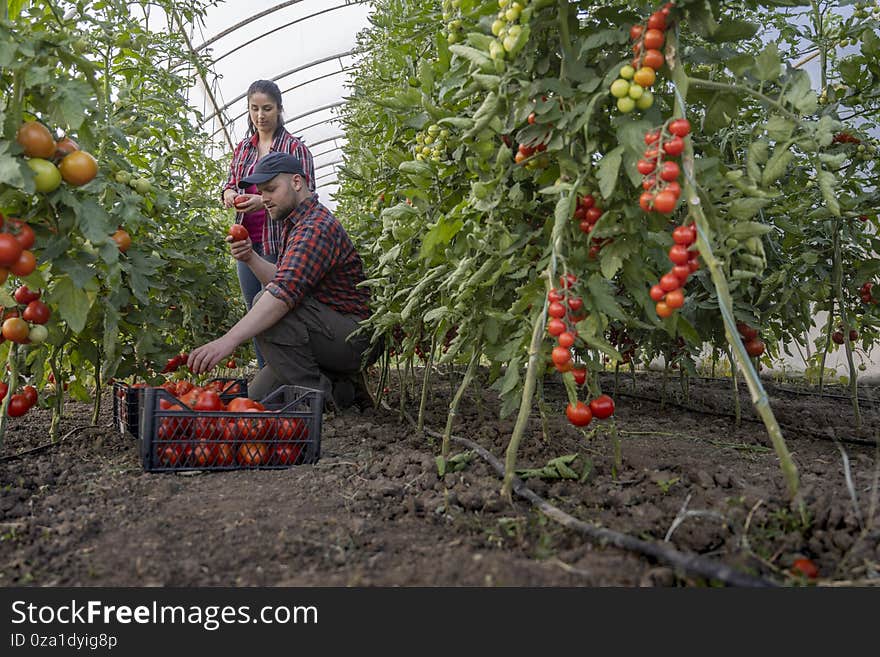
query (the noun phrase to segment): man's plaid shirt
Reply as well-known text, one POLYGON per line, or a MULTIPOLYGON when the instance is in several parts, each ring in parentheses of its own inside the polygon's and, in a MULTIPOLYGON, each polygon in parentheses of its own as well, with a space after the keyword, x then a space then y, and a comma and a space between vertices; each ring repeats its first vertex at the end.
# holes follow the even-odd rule
POLYGON ((354 315, 362 319, 369 315, 368 305, 370 297, 368 288, 356 286, 365 279, 362 261, 344 228, 328 209, 313 196, 299 205, 288 217, 282 220, 267 220, 283 227, 283 247, 278 259, 276 276, 266 287, 267 292, 286 303, 291 309, 296 308, 305 296, 310 296, 343 314, 354 315))

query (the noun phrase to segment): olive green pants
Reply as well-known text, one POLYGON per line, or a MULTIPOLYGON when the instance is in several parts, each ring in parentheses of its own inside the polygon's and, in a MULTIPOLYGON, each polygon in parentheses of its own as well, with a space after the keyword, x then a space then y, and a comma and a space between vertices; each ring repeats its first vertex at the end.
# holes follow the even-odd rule
MULTIPOLYGON (((370 343, 369 333, 349 337, 359 326, 360 319, 353 315, 345 315, 310 297, 306 297, 299 306, 284 315, 275 325, 255 337, 266 363, 248 386, 248 396, 259 401, 282 384, 297 385, 319 390, 323 393, 325 404, 333 399, 333 380, 356 374, 361 369, 363 356, 370 343)), ((253 299, 255 304, 260 294, 253 299)))

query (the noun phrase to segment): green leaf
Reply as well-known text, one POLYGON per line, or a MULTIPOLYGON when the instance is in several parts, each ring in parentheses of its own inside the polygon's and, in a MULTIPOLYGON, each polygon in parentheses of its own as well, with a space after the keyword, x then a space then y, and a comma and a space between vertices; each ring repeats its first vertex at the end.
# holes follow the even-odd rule
POLYGON ((835 188, 837 184, 837 178, 833 173, 824 170, 820 170, 817 175, 818 183, 824 199, 827 208, 834 216, 839 217, 841 213, 840 207, 835 188))
POLYGON ((791 104, 802 114, 811 114, 818 108, 818 98, 813 88, 808 72, 799 69, 792 74, 792 79, 783 97, 785 101, 791 104))
POLYGON ((472 47, 460 44, 449 45, 449 50, 456 55, 467 60, 485 72, 490 73, 494 71, 494 63, 487 53, 472 47))
POLYGON ((423 240, 420 251, 420 258, 427 259, 433 259, 437 251, 445 247, 459 231, 463 225, 461 218, 452 221, 448 221, 443 218, 437 222, 437 224, 428 231, 423 240))
POLYGON ((778 145, 773 154, 768 161, 764 169, 761 181, 762 185, 767 186, 772 184, 786 173, 788 166, 795 156, 790 149, 790 143, 786 143, 778 145))
POLYGON ((718 43, 740 41, 751 38, 757 33, 760 28, 759 24, 737 19, 730 19, 721 24, 709 37, 710 41, 718 43))
POLYGON ((86 325, 88 314, 93 302, 86 290, 75 285, 67 275, 55 279, 54 284, 49 295, 51 303, 57 306, 60 318, 66 322, 75 334, 82 332, 86 325))
POLYGON ((751 218, 757 214, 760 210, 770 203, 770 199, 754 198, 738 198, 731 202, 729 206, 728 212, 731 217, 742 220, 746 220, 751 218))
POLYGON ((741 54, 726 59, 724 63, 731 72, 737 77, 741 77, 755 65, 755 60, 753 56, 746 54, 741 54))
POLYGON ((111 218, 104 208, 91 198, 87 198, 82 201, 76 216, 79 227, 84 237, 92 243, 99 244, 106 242, 116 227, 112 222, 111 218))
POLYGON ((11 144, 8 142, 0 142, 0 184, 4 184, 14 188, 25 189, 25 179, 23 172, 25 166, 22 159, 5 154, 11 144))
POLYGON ((602 158, 599 163, 597 169, 597 178, 600 192, 605 199, 609 198, 613 193, 616 186, 619 175, 623 152, 623 146, 618 146, 602 158))
POLYGON ((796 126, 796 124, 791 120, 778 115, 772 115, 765 125, 769 139, 776 141, 786 141, 790 139, 796 126))
POLYGON ((764 49, 755 59, 755 66, 754 73, 759 80, 766 81, 771 81, 775 80, 780 76, 782 63, 776 42, 770 42, 764 49))
POLYGON ((622 310, 616 300, 611 290, 611 283, 597 274, 593 274, 588 281, 589 297, 589 301, 596 310, 610 317, 618 319, 625 320, 626 318, 622 310))

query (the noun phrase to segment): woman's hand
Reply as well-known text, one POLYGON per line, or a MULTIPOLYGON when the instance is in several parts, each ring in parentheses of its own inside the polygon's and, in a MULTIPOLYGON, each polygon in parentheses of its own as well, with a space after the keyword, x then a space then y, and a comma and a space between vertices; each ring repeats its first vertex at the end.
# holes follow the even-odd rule
POLYGON ((234 200, 237 195, 235 191, 231 189, 226 189, 223 193, 222 199, 225 208, 234 208, 234 200))
POLYGON ((237 211, 247 213, 255 212, 263 208, 263 200, 261 194, 240 194, 235 197, 238 201, 234 206, 237 211))

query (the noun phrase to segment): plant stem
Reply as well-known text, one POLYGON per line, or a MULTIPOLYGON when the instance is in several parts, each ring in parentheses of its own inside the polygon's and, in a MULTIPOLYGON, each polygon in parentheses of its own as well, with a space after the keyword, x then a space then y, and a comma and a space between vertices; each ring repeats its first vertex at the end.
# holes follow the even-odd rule
POLYGON ((437 334, 435 333, 432 339, 431 350, 428 358, 426 362, 423 377, 421 396, 417 424, 417 431, 421 433, 424 428, 424 417, 427 404, 428 390, 428 385, 431 371, 433 366, 434 352, 436 348, 437 334))
POLYGON ((830 349, 831 339, 833 328, 835 297, 835 292, 832 290, 829 300, 828 319, 826 324, 825 337, 825 344, 820 359, 820 363, 818 389, 820 396, 823 392, 825 368, 827 355, 830 349))
POLYGON ((760 92, 745 86, 727 83, 723 83, 699 78, 689 77, 687 78, 689 86, 700 87, 714 90, 735 92, 750 95, 763 102, 775 107, 778 111, 799 124, 801 119, 798 115, 785 108, 780 102, 771 98, 760 92))
POLYGON ((735 363, 729 345, 726 351, 728 360, 731 368, 731 375, 735 414, 735 424, 738 429, 741 425, 741 404, 738 389, 738 375, 737 368, 735 363))
POLYGON ((862 423, 858 399, 858 374, 853 360, 852 345, 849 334, 850 326, 842 288, 842 261, 839 231, 840 231, 840 220, 836 219, 833 236, 834 248, 833 279, 833 284, 839 307, 845 349, 850 375, 849 383, 850 387, 850 395, 852 403, 856 428, 861 428, 862 423))
POLYGON ((475 371, 480 359, 481 351, 481 341, 478 339, 475 343, 474 350, 463 379, 450 403, 446 426, 444 431, 441 448, 441 457, 444 463, 448 460, 450 445, 450 439, 452 432, 453 424, 461 401, 474 376, 475 371))
POLYGON ((92 416, 92 425, 97 426, 100 414, 102 395, 101 361, 101 352, 100 348, 94 361, 95 375, 95 397, 92 416))
POLYGON ((547 301, 545 296, 545 306, 536 316, 533 322, 533 330, 529 350, 529 355, 521 401, 516 423, 510 440, 507 447, 505 461, 505 474, 502 489, 502 496, 509 500, 512 500, 512 491, 515 475, 516 461, 518 448, 524 434, 530 413, 538 374, 541 348, 543 339, 547 301))
POLYGON ((665 361, 662 379, 661 395, 660 406, 660 410, 663 410, 665 408, 667 389, 667 384, 669 369, 669 364, 668 357, 664 356, 665 361))
MULTIPOLYGON (((690 218, 694 221, 697 228, 697 247, 705 264, 709 269, 716 292, 728 342, 737 358, 750 391, 753 403, 764 423, 779 460, 792 505, 797 507, 804 522, 806 522, 806 510, 799 493, 799 478, 798 471, 789 451, 762 384, 742 342, 738 337, 733 310, 733 303, 726 278, 719 263, 712 250, 710 225, 703 212, 694 174, 694 151, 692 139, 686 139, 682 160, 685 184, 683 194, 690 218)), ((670 31, 666 51, 678 52, 678 31, 670 31)), ((674 117, 683 117, 685 113, 684 99, 677 90, 674 117)), ((799 121, 799 117, 788 112, 778 103, 758 94, 787 114, 799 121)), ((673 71, 673 80, 676 74, 675 68, 680 65, 674 58, 667 58, 667 63, 673 71)), ((727 86, 710 83, 707 88, 727 88, 727 86)), ((738 90, 754 95, 758 93, 744 87, 738 90)), ((689 78, 690 83, 699 84, 705 81, 689 78)))
POLYGON ((5 433, 8 421, 8 409, 11 397, 16 390, 18 385, 17 346, 15 342, 10 342, 7 360, 7 366, 9 370, 9 380, 7 392, 0 405, 0 452, 2 452, 4 444, 5 433))

